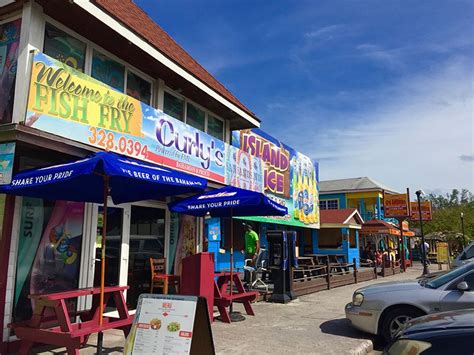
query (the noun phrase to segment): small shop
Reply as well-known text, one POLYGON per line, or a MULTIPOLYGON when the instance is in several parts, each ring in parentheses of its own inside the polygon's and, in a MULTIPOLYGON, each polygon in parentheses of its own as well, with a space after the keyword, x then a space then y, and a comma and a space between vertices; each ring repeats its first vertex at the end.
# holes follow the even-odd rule
MULTIPOLYGON (((233 156, 236 169, 231 171, 229 177, 231 185, 254 191, 262 191, 275 202, 287 207, 289 213, 282 217, 255 217, 235 218, 231 221, 227 218, 205 218, 205 238, 208 250, 215 253, 217 270, 224 270, 229 268, 229 259, 230 243, 228 238, 231 225, 235 232, 234 250, 239 251, 244 250, 244 238, 245 230, 244 223, 249 224, 259 234, 261 248, 267 250, 269 245, 266 236, 267 231, 272 230, 295 231, 297 235, 297 252, 301 257, 306 253, 312 253, 314 236, 320 224, 319 219, 319 207, 318 186, 319 176, 318 163, 301 153, 296 151, 282 142, 259 129, 234 131, 232 135, 232 144, 238 153, 233 156), (250 180, 245 176, 254 176, 256 171, 255 158, 263 164, 263 185, 255 184, 259 181, 256 177, 250 180)), ((244 265, 244 254, 239 252, 234 255, 234 267, 242 269, 244 265)))

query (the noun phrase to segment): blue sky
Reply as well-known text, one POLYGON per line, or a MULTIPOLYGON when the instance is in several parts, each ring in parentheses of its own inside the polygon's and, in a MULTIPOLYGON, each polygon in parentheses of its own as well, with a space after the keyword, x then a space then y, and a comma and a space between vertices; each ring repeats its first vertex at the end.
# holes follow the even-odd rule
POLYGON ((369 176, 402 191, 407 187, 439 192, 462 187, 474 190, 474 122, 474 1, 373 1, 296 1, 136 0, 138 4, 182 46, 262 120, 261 128, 298 150, 320 162, 320 175, 323 180, 348 177, 369 176))

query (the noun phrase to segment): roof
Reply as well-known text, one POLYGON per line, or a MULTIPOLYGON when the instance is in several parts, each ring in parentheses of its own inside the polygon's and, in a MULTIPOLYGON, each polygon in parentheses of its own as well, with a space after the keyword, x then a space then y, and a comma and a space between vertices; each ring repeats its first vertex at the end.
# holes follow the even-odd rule
POLYGON ((393 193, 399 193, 399 192, 371 178, 367 177, 359 177, 355 178, 351 178, 334 180, 321 181, 319 184, 319 190, 321 194, 328 193, 346 192, 369 191, 385 191, 393 193))
POLYGON ((356 208, 347 208, 345 209, 324 210, 320 210, 320 218, 321 224, 349 224, 352 218, 359 224, 363 224, 363 220, 356 208))
POLYGON ((124 25, 141 37, 151 45, 181 67, 227 99, 229 101, 253 117, 258 120, 255 114, 244 105, 228 90, 193 58, 167 33, 156 23, 138 6, 131 0, 112 1, 108 0, 93 0, 94 3, 124 25))
POLYGON ((369 220, 371 221, 364 222, 362 226, 361 234, 383 234, 400 235, 400 231, 399 231, 398 227, 391 223, 381 220, 369 220))

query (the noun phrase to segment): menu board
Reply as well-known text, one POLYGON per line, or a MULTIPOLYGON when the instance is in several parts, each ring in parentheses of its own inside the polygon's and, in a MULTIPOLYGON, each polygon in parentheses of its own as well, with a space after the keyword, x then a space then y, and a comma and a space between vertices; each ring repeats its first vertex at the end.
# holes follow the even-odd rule
POLYGON ((168 296, 157 294, 142 294, 139 299, 134 321, 131 331, 127 339, 124 354, 190 354, 197 303, 198 298, 194 296, 168 296))

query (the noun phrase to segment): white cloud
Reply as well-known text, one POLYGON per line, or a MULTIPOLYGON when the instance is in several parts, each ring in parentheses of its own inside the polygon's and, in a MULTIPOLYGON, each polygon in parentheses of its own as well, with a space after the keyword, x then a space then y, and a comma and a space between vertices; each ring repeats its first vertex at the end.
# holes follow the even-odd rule
POLYGON ((323 107, 324 96, 315 95, 305 101, 301 100, 285 105, 294 109, 285 114, 287 121, 297 118, 298 124, 262 126, 268 131, 303 153, 320 160, 321 179, 331 179, 364 176, 369 176, 401 191, 405 188, 448 191, 454 188, 467 188, 474 192, 474 176, 473 165, 469 157, 473 156, 474 116, 473 64, 471 59, 456 58, 418 76, 408 76, 396 83, 376 92, 372 91, 349 92, 337 97, 327 97, 327 101, 334 100, 330 105, 337 106, 337 99, 346 104, 348 97, 352 96, 352 101, 365 105, 364 109, 331 112, 323 107))
POLYGON ((353 126, 332 129, 321 137, 321 151, 309 152, 315 157, 329 155, 342 158, 335 160, 329 160, 321 163, 321 177, 325 179, 359 176, 370 176, 403 191, 404 187, 448 190, 463 187, 474 190, 474 176, 473 165, 459 158, 461 156, 473 156, 474 118, 474 100, 472 63, 461 60, 455 60, 427 76, 412 77, 401 82, 394 88, 390 88, 392 94, 376 107, 367 110, 363 121, 353 126))

